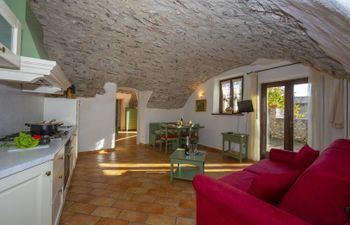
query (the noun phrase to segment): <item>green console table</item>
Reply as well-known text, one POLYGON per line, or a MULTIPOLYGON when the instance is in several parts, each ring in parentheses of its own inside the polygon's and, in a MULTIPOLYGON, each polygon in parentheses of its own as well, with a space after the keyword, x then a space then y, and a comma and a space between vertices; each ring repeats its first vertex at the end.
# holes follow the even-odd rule
POLYGON ((248 145, 248 134, 237 133, 229 132, 224 132, 223 134, 222 132, 223 142, 223 146, 222 148, 223 152, 223 156, 228 156, 233 157, 240 160, 240 162, 241 164, 243 159, 247 159, 248 145), (234 143, 239 144, 239 151, 232 151, 231 148, 231 143, 234 143), (225 148, 225 142, 228 142, 228 148, 225 148))

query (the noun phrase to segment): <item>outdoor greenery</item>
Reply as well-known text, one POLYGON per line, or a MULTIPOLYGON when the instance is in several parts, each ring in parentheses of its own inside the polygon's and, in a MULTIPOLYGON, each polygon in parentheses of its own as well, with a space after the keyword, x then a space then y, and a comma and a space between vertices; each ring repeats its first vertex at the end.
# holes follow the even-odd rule
MULTIPOLYGON (((285 107, 285 103, 284 88, 280 87, 270 87, 272 88, 268 88, 267 92, 268 96, 268 107, 271 109, 284 109, 285 107)), ((302 113, 300 113, 300 105, 298 104, 294 104, 294 117, 297 118, 303 118, 306 116, 302 113)))
POLYGON ((284 89, 280 87, 271 87, 273 88, 268 88, 267 92, 268 96, 268 107, 271 108, 275 108, 284 109, 285 104, 284 99, 284 89))

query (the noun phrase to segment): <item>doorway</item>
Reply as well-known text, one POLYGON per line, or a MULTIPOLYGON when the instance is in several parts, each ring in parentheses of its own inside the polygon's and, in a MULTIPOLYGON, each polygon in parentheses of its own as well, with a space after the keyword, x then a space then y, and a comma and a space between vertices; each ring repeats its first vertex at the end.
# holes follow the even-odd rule
POLYGON ((270 149, 273 148, 285 149, 293 151, 297 151, 307 142, 308 128, 308 119, 309 89, 308 78, 284 81, 262 84, 261 95, 261 144, 260 148, 261 154, 261 158, 265 158, 270 149))
POLYGON ((127 132, 132 133, 136 133, 137 131, 137 108, 138 102, 137 97, 135 92, 131 90, 119 88, 117 94, 117 110, 116 121, 118 132, 119 133, 123 133, 127 132))
POLYGON ((116 130, 118 135, 118 131, 122 130, 121 129, 121 116, 122 104, 122 100, 118 99, 116 101, 116 130))

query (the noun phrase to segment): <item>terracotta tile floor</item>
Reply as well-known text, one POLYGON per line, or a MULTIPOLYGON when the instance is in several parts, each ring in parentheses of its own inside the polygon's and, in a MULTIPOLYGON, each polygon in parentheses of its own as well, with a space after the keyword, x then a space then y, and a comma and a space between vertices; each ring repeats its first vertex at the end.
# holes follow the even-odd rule
MULTIPOLYGON (((134 225, 142 224, 155 225, 195 225, 195 193, 191 183, 187 181, 176 180, 171 185, 169 181, 169 154, 165 154, 145 145, 136 145, 136 134, 119 134, 115 151, 98 151, 80 154, 67 196, 60 222, 61 225, 134 225)), ((208 153, 205 170, 206 174, 217 178, 234 171, 240 170, 250 163, 240 164, 234 159, 224 159, 217 151, 206 149, 208 153)))

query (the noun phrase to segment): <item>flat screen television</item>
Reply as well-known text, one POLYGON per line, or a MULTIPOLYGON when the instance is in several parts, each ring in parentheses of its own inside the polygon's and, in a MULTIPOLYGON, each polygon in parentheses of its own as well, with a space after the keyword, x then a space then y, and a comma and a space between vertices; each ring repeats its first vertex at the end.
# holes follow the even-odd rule
POLYGON ((250 100, 243 100, 245 101, 241 101, 237 103, 238 105, 238 111, 239 113, 250 112, 254 112, 253 105, 252 106, 252 101, 250 100))

